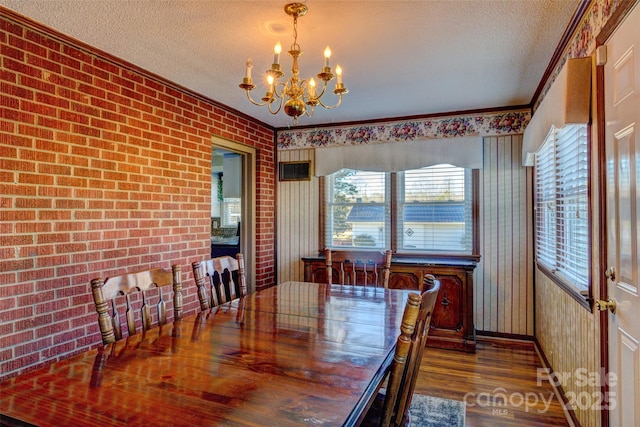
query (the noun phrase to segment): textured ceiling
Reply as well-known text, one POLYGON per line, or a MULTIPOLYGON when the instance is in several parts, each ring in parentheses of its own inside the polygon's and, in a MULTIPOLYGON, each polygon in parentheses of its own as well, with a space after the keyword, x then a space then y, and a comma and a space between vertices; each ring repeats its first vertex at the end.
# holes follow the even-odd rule
MULTIPOLYGON (((333 1, 307 0, 309 12, 298 20, 298 42, 304 52, 300 60, 300 73, 303 78, 315 76, 322 66, 322 52, 328 44, 333 52, 332 65, 340 64, 344 70, 344 83, 350 90, 341 107, 333 110, 317 109, 313 117, 298 120, 301 126, 521 105, 530 103, 565 29, 580 0, 513 0, 333 1)), ((285 52, 293 40, 292 20, 283 11, 285 1, 191 0, 0 0, 0 4, 43 24, 125 60, 275 127, 291 126, 291 119, 282 112, 274 117, 265 108, 251 105, 238 85, 244 76, 246 58, 252 57, 254 82, 261 81, 261 72, 271 66, 275 42, 283 44, 282 65, 288 76, 291 62, 285 52)), ((263 97, 264 87, 253 90, 254 98, 263 97)), ((332 103, 335 97, 332 93, 327 102, 332 103)))

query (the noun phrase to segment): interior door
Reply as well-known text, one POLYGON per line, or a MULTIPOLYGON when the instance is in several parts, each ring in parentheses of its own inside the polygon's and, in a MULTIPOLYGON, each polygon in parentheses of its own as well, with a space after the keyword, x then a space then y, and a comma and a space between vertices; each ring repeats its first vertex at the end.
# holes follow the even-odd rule
POLYGON ((640 223, 640 191, 638 183, 640 176, 640 43, 640 7, 636 6, 606 43, 607 61, 604 68, 605 92, 607 204, 607 224, 608 228, 607 243, 607 284, 608 296, 616 302, 615 313, 608 313, 609 356, 610 372, 615 375, 609 383, 610 399, 610 426, 640 426, 640 341, 640 307, 639 286, 640 242, 638 236, 638 227, 640 223))

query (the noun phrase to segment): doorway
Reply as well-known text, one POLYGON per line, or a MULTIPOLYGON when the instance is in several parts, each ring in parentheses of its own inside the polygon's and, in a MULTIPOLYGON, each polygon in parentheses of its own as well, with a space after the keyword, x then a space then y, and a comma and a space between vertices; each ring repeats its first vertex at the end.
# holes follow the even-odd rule
POLYGON ((211 257, 227 255, 233 256, 240 251, 244 256, 248 291, 254 291, 255 263, 255 244, 252 238, 255 234, 255 204, 256 153, 254 148, 222 139, 214 137, 212 142, 211 173, 211 257))

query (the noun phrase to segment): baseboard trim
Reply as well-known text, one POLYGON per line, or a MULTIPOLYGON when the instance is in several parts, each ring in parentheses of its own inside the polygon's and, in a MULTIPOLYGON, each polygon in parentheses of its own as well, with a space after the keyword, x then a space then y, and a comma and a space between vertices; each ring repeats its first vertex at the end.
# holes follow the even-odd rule
MULTIPOLYGON (((562 407, 568 422, 570 423, 571 427, 580 427, 581 425, 576 416, 575 411, 571 407, 563 389, 562 385, 549 381, 558 399, 563 403, 562 407)), ((534 343, 534 347, 543 365, 543 367, 549 369, 550 374, 554 374, 554 370, 544 352, 538 340, 534 337, 533 341, 534 343)))
POLYGON ((533 342, 535 339, 535 337, 528 335, 516 334, 495 332, 491 331, 483 331, 477 330, 476 333, 476 340, 485 339, 483 340, 492 339, 508 340, 517 341, 526 341, 533 342))

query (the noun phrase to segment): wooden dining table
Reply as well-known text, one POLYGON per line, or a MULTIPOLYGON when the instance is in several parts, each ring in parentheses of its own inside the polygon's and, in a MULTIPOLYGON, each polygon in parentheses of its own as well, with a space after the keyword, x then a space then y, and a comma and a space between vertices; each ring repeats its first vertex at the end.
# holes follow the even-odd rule
POLYGON ((404 307, 409 291, 299 282, 285 282, 214 308, 83 353, 0 382, 0 412, 3 425, 73 426, 90 425, 200 426, 211 425, 238 426, 352 426, 360 422, 378 390, 392 359, 404 307))

